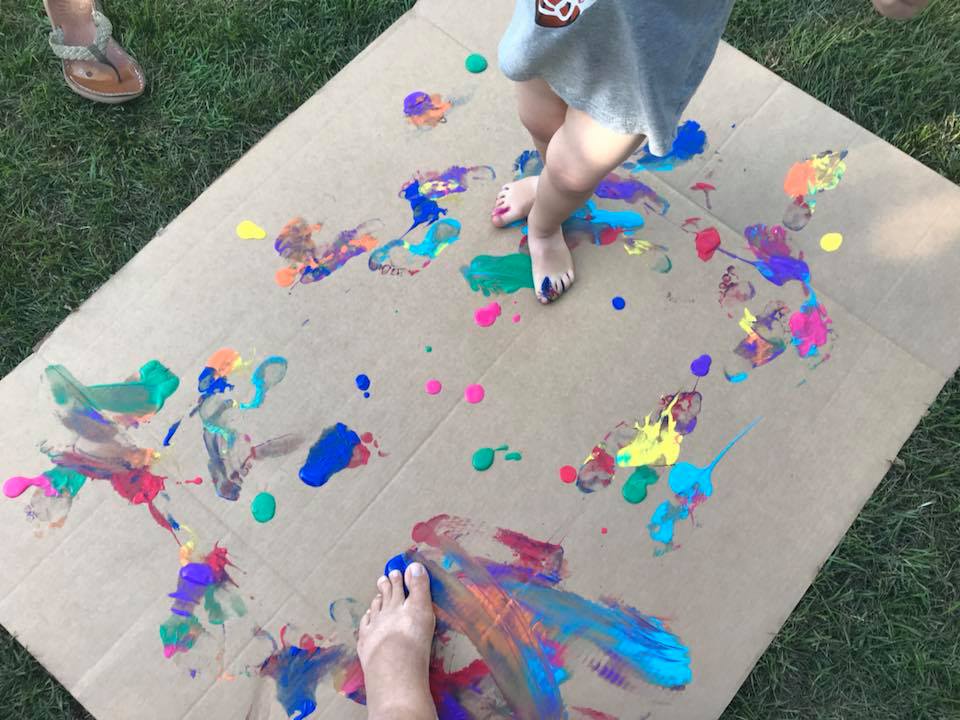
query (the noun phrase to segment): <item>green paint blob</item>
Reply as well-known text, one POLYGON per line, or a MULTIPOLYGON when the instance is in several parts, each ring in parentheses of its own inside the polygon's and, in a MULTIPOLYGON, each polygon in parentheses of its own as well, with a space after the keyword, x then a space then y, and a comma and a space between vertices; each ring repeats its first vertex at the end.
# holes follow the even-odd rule
POLYGON ((190 650, 195 643, 196 639, 203 630, 197 618, 193 614, 188 617, 173 615, 159 627, 159 631, 163 646, 176 646, 182 651, 190 650))
POLYGON ((86 477, 77 472, 60 467, 56 467, 43 473, 49 480, 53 488, 62 496, 65 489, 71 497, 75 496, 85 483, 86 477))
POLYGON ((426 353, 431 353, 433 348, 429 345, 426 345, 425 348, 424 347, 426 353))
POLYGON ((505 459, 508 461, 518 461, 522 459, 522 454, 519 452, 510 452, 505 454, 505 459))
POLYGON ((473 53, 468 56, 465 61, 465 66, 468 71, 472 73, 479 73, 484 71, 488 67, 488 63, 484 56, 477 53, 473 53))
POLYGON ((658 479, 657 473, 649 466, 643 465, 636 468, 624 484, 622 490, 622 494, 625 500, 632 504, 637 504, 646 499, 648 486, 656 483, 658 479))
POLYGON ((66 405, 70 400, 82 407, 94 410, 137 415, 151 414, 160 410, 165 402, 179 387, 179 378, 157 360, 150 360, 139 369, 140 381, 86 386, 79 383, 63 365, 49 365, 45 371, 55 401, 60 405, 66 405))
POLYGON ((472 259, 469 265, 461 268, 461 272, 473 291, 481 291, 486 296, 493 294, 510 294, 522 288, 533 288, 532 266, 529 254, 514 253, 506 256, 479 255, 472 259))
POLYGON ((257 522, 264 523, 273 519, 276 511, 276 501, 273 495, 267 492, 261 492, 256 495, 251 503, 251 511, 254 518, 257 522))
POLYGON ((491 467, 494 461, 495 456, 495 452, 508 450, 508 446, 504 445, 497 448, 492 448, 484 447, 477 450, 472 457, 472 464, 475 470, 480 471, 485 471, 491 467))

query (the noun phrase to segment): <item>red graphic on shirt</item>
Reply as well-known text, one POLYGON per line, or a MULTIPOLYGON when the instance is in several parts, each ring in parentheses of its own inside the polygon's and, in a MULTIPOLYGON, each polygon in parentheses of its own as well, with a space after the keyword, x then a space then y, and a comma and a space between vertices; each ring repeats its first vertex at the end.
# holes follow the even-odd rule
POLYGON ((570 26, 595 0, 537 0, 536 13, 536 23, 543 27, 556 28, 570 26))

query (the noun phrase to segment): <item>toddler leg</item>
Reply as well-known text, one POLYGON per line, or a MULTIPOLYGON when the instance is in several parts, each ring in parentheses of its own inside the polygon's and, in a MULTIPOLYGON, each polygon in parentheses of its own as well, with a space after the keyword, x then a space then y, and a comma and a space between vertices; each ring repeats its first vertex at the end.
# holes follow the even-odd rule
POLYGON ((534 201, 528 217, 528 238, 533 270, 535 291, 541 303, 551 302, 571 286, 574 278, 572 257, 562 235, 561 224, 591 196, 603 178, 630 156, 644 141, 644 135, 623 135, 607 129, 583 112, 568 107, 564 122, 549 141, 544 171, 539 177, 534 201))
MULTIPOLYGON (((517 83, 518 112, 521 121, 529 132, 542 159, 546 158, 548 144, 565 119, 567 106, 542 79, 537 78, 532 80, 517 83)), ((530 177, 503 186, 496 200, 491 219, 494 225, 501 227, 527 216, 533 204, 538 177, 530 177)))

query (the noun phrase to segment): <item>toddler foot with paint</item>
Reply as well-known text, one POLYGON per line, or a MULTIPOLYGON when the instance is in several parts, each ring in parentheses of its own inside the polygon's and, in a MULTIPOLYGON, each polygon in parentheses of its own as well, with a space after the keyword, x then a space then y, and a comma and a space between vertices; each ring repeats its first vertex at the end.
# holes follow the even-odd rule
POLYGON ((357 649, 365 680, 369 720, 436 720, 437 714, 430 692, 428 675, 431 647, 435 624, 435 617, 431 600, 429 577, 422 563, 411 563, 402 575, 399 570, 391 570, 389 576, 381 576, 377 582, 378 592, 360 623, 357 649), (404 581, 409 594, 405 599, 404 581))
POLYGON ((570 288, 574 280, 574 268, 572 256, 564 238, 561 228, 557 227, 555 231, 544 233, 535 232, 536 223, 531 220, 528 225, 528 245, 532 264, 533 284, 536 296, 540 303, 547 304, 554 301, 570 288))
POLYGON ((527 217, 531 210, 536 196, 538 180, 538 176, 530 176, 504 185, 497 197, 491 215, 491 222, 498 227, 504 227, 509 224, 527 217))

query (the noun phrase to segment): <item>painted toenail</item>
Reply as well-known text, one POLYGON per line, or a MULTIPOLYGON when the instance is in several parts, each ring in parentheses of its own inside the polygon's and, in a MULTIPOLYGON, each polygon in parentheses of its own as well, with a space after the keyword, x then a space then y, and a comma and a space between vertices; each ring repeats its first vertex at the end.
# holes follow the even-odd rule
POLYGON ((422 565, 418 563, 411 564, 411 576, 418 577, 424 574, 424 569, 422 565))

